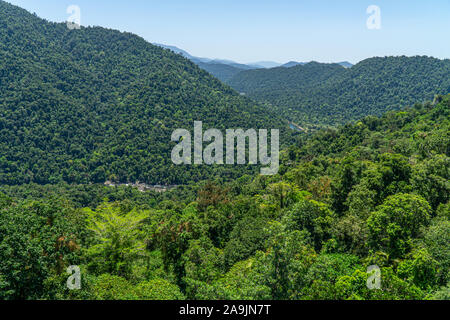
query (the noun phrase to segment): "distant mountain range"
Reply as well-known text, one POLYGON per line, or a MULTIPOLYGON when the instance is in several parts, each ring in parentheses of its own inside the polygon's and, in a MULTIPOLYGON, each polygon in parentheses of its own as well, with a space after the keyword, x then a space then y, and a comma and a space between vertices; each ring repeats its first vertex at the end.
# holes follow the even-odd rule
MULTIPOLYGON (((244 64, 229 60, 204 58, 193 56, 186 51, 177 47, 168 45, 155 43, 155 45, 168 49, 189 59, 203 69, 210 73, 223 82, 229 82, 231 79, 242 71, 258 69, 268 69, 280 67, 289 68, 294 66, 307 64, 307 62, 301 62, 291 61, 285 64, 272 61, 260 61, 252 63, 244 64)), ((354 65, 346 61, 336 63, 348 69, 354 65)))

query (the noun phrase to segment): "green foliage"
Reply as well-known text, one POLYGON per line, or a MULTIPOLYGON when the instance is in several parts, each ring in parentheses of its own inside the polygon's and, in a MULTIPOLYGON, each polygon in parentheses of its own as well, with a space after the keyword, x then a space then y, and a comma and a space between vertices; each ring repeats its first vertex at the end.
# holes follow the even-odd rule
POLYGON ((185 262, 185 272, 186 276, 184 280, 186 284, 186 291, 189 296, 196 297, 198 293, 198 285, 206 286, 210 285, 215 281, 220 278, 224 269, 223 266, 223 251, 214 247, 210 239, 204 237, 198 240, 192 240, 188 249, 184 254, 183 259, 185 262))
POLYGON ((145 282, 139 283, 135 290, 137 296, 139 300, 181 300, 185 299, 184 295, 182 294, 177 286, 163 279, 155 279, 145 282))
MULTIPOLYGON (((367 115, 374 115, 379 116, 387 111, 396 110, 406 105, 433 99, 435 94, 446 94, 450 92, 450 63, 449 59, 441 60, 424 56, 402 57, 383 57, 370 58, 360 62, 351 68, 345 68, 337 64, 326 64, 314 62, 289 68, 277 68, 242 71, 227 81, 234 89, 245 93, 250 97, 262 102, 268 103, 270 108, 275 110, 291 121, 298 123, 303 126, 318 125, 330 126, 344 123, 350 120, 358 120, 367 115)), ((436 135, 429 140, 438 143, 441 136, 436 135)), ((448 135, 448 131, 441 131, 443 135, 448 135)))
POLYGON ((446 287, 442 287, 441 289, 437 291, 432 295, 431 294, 430 300, 450 300, 450 285, 449 283, 446 287))
POLYGON ((337 242, 337 252, 348 252, 353 254, 362 255, 366 255, 368 252, 367 241, 368 243, 369 232, 365 218, 362 218, 352 214, 349 214, 337 220, 337 221, 332 227, 332 235, 333 239, 337 242))
POLYGON ((450 245, 449 247, 450 239, 450 222, 448 218, 436 218, 432 223, 430 227, 424 232, 425 234, 423 241, 425 247, 432 257, 438 263, 439 277, 440 278, 439 282, 444 284, 450 281, 450 245))
POLYGON ((132 262, 139 257, 143 257, 145 248, 143 228, 142 223, 148 216, 148 212, 141 212, 134 209, 128 212, 122 212, 118 205, 105 204, 93 211, 89 209, 82 210, 87 218, 87 229, 93 233, 92 240, 92 244, 87 251, 86 254, 92 261, 90 268, 97 273, 109 273, 124 277, 132 273, 132 262))
POLYGON ((314 300, 327 300, 336 299, 336 283, 342 277, 352 275, 360 265, 359 258, 355 256, 342 254, 323 254, 318 257, 310 267, 306 276, 306 285, 301 289, 304 293, 304 298, 314 300))
POLYGON ((103 274, 97 278, 94 287, 93 285, 93 290, 95 293, 95 300, 137 300, 137 295, 135 294, 133 286, 125 279, 119 276, 107 274, 103 274))
POLYGON ((335 286, 336 292, 336 299, 349 300, 396 300, 400 299, 415 300, 424 299, 424 293, 418 288, 399 278, 391 268, 381 268, 381 289, 371 290, 367 288, 367 281, 369 274, 362 270, 357 270, 350 276, 344 276, 339 278, 335 286))
POLYGON ((123 278, 118 276, 107 274, 103 274, 97 278, 92 289, 95 294, 95 299, 98 300, 181 300, 185 298, 177 286, 164 279, 155 279, 143 282, 140 283, 134 286, 130 282, 123 278))
POLYGON ((238 262, 222 277, 211 285, 206 285, 203 283, 197 283, 196 298, 204 300, 207 299, 230 300, 266 300, 272 297, 270 288, 265 283, 264 275, 258 272, 258 262, 253 258, 238 262))
POLYGON ((156 247, 161 250, 165 271, 172 272, 177 276, 177 284, 182 286, 185 275, 185 262, 182 258, 183 253, 188 249, 191 240, 199 239, 205 232, 205 226, 200 222, 197 210, 194 205, 188 205, 180 212, 172 209, 166 210, 160 220, 151 226, 149 234, 148 244, 151 248, 156 247))
POLYGON ((329 209, 327 205, 313 200, 302 200, 295 204, 285 217, 285 224, 288 230, 305 230, 310 233, 315 249, 319 251, 323 243, 330 238, 331 230, 330 230, 335 218, 333 212, 329 209))
POLYGON ((45 281, 53 276, 65 273, 67 267, 80 261, 79 250, 83 235, 81 231, 82 223, 71 208, 67 207, 62 203, 42 201, 25 201, 20 203, 12 203, 0 210, 0 299, 38 299, 45 294, 45 281))
POLYGON ((298 142, 281 151, 280 173, 270 177, 249 175, 249 168, 175 167, 170 162, 170 134, 174 128, 189 128, 194 120, 203 120, 206 127, 228 128, 235 127, 273 128, 282 126, 281 117, 330 125, 369 114, 377 114, 448 90, 448 61, 422 57, 373 58, 346 70, 337 65, 310 64, 286 69, 258 70, 242 75, 260 79, 255 89, 250 81, 245 86, 264 95, 264 99, 280 102, 278 114, 251 102, 180 56, 150 44, 136 36, 95 27, 69 31, 64 25, 46 22, 0 0, 0 191, 0 299, 260 299, 448 299, 450 278, 449 223, 450 96, 436 96, 434 101, 399 111, 391 111, 379 118, 371 116, 338 128, 298 135, 298 142), (102 184, 106 179, 155 183, 186 183, 203 180, 162 193, 139 191, 129 186, 107 187, 102 184), (66 268, 73 264, 81 268, 82 290, 68 290, 66 268), (367 266, 378 265, 381 271, 381 289, 369 289, 367 266))
POLYGON ((267 252, 261 258, 261 262, 259 268, 264 275, 266 285, 270 288, 272 299, 298 299, 300 296, 299 292, 306 284, 305 278, 309 268, 315 259, 315 251, 309 246, 305 232, 296 231, 286 231, 283 225, 277 222, 272 224, 270 228, 271 236, 267 244, 268 248, 267 252))
POLYGON ((19 187, 1 187, 5 194, 0 194, 0 294, 3 299, 330 299, 447 299, 450 262, 448 248, 450 234, 447 183, 449 178, 447 146, 449 139, 430 144, 423 141, 448 125, 449 97, 438 97, 434 105, 429 104, 379 118, 366 118, 357 124, 302 137, 298 145, 283 153, 280 174, 271 177, 245 176, 231 183, 218 180, 175 189, 162 194, 135 191, 131 188, 70 185, 40 186, 35 184, 19 187), (70 264, 80 265, 82 272, 82 290, 67 290, 65 268, 70 264), (371 264, 381 267, 381 289, 367 289, 368 275, 366 271, 371 264))
POLYGON ((211 62, 207 63, 201 62, 196 62, 197 65, 204 70, 210 73, 223 82, 227 83, 230 80, 236 75, 246 69, 242 69, 231 65, 220 63, 215 63, 211 62))
POLYGON ((417 190, 418 193, 429 200, 432 207, 436 209, 439 204, 447 203, 449 201, 450 189, 450 182, 448 178, 450 175, 450 158, 443 155, 435 155, 425 160, 421 164, 417 165, 413 173, 412 182, 413 188, 417 190))

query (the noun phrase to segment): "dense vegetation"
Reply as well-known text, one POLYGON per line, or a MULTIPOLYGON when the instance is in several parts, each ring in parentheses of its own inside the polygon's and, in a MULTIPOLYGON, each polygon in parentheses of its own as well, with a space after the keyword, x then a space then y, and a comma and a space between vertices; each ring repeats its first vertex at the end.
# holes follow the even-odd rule
MULTIPOLYGON (((64 25, 45 21, 19 8, 0 0, 0 183, 13 185, 33 182, 39 184, 64 182, 71 183, 99 183, 108 180, 123 182, 141 181, 151 184, 180 184, 207 178, 219 172, 223 175, 236 176, 237 168, 177 167, 171 163, 171 150, 175 144, 170 143, 172 132, 178 128, 192 129, 194 120, 204 121, 204 128, 279 128, 285 126, 279 117, 239 94, 181 56, 148 43, 138 36, 97 27, 70 30, 64 25)), ((250 169, 240 167, 242 174, 250 169)))
POLYGON ((269 177, 248 175, 228 183, 218 180, 162 194, 142 193, 124 187, 108 189, 102 186, 3 186, 0 201, 0 298, 5 299, 367 299, 450 299, 450 201, 450 95, 437 97, 433 103, 417 104, 412 108, 390 112, 380 118, 371 116, 339 128, 320 131, 310 136, 301 136, 298 144, 285 151, 280 175, 269 177), (82 269, 82 289, 70 291, 66 288, 66 267, 75 264, 82 269), (381 268, 381 289, 369 290, 366 285, 370 264, 381 268))
POLYGON ((242 71, 245 70, 237 67, 225 64, 219 63, 213 63, 197 62, 198 66, 208 72, 214 76, 218 79, 225 83, 229 81, 235 76, 242 71))
POLYGON ((429 57, 402 57, 371 58, 360 62, 351 68, 347 69, 337 64, 322 64, 314 62, 289 68, 279 68, 243 71, 232 78, 228 83, 237 90, 259 101, 269 103, 287 119, 303 126, 313 125, 332 126, 345 123, 351 120, 357 120, 368 115, 381 116, 385 111, 396 110, 406 105, 431 100, 435 94, 446 94, 450 92, 450 59, 442 60, 429 57))

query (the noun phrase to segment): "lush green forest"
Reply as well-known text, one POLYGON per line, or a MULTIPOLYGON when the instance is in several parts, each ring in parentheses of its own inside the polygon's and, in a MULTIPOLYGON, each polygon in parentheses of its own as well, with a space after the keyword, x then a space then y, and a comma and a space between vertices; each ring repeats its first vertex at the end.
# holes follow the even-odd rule
POLYGON ((298 66, 238 72, 217 68, 238 91, 216 79, 187 58, 130 34, 94 26, 70 31, 65 24, 51 23, 0 0, 0 300, 73 299, 127 300, 190 299, 360 300, 389 299, 450 299, 450 94, 449 61, 423 57, 370 58, 347 70, 339 64, 310 63, 298 66), (281 163, 278 175, 259 176, 255 166, 176 166, 172 164, 170 135, 176 128, 192 129, 195 120, 203 121, 205 128, 281 128, 281 163), (115 182, 142 182, 178 186, 165 192, 143 191, 122 184, 104 186, 106 179, 115 182), (81 289, 71 290, 67 285, 69 265, 81 269, 81 289), (381 288, 368 289, 368 267, 377 265, 381 272, 381 288), (327 127, 305 132, 288 131, 288 120, 303 126, 327 127))
POLYGON ((450 95, 436 97, 433 103, 418 104, 400 111, 392 111, 380 118, 369 116, 356 123, 301 136, 297 144, 284 151, 282 168, 277 176, 246 175, 231 182, 215 180, 173 190, 164 194, 146 193, 122 187, 52 185, 3 186, 0 201, 0 298, 5 299, 370 299, 450 299, 450 203, 450 95), (70 265, 80 265, 82 277, 82 290, 68 290, 66 268, 70 265), (365 286, 369 275, 366 271, 371 264, 381 268, 381 289, 370 290, 365 286))
POLYGON ((223 82, 229 81, 233 76, 237 75, 241 71, 261 68, 263 67, 237 63, 233 61, 204 58, 201 58, 190 55, 189 53, 179 48, 172 46, 161 44, 154 44, 167 49, 168 49, 190 60, 196 64, 202 69, 213 75, 215 77, 223 82))
POLYGON ((182 56, 149 43, 137 36, 97 27, 69 30, 65 24, 47 22, 19 8, 0 1, 0 150, 0 183, 10 185, 28 183, 99 183, 108 180, 123 182, 145 182, 151 184, 183 184, 208 178, 217 174, 233 177, 252 172, 252 168, 212 167, 205 166, 179 167, 172 164, 171 151, 176 143, 170 143, 172 131, 180 127, 191 131, 195 120, 203 120, 204 128, 211 127, 220 129, 237 128, 287 128, 287 124, 275 113, 269 112, 260 105, 240 95, 182 56))
POLYGON ((286 118, 303 126, 314 125, 333 126, 370 115, 380 116, 388 110, 397 110, 404 106, 433 99, 434 94, 447 94, 450 90, 450 59, 442 60, 424 56, 408 57, 399 57, 369 58, 347 69, 337 64, 324 64, 314 62, 289 68, 279 68, 243 71, 232 78, 228 83, 234 88, 261 102, 269 103, 276 110, 286 118))

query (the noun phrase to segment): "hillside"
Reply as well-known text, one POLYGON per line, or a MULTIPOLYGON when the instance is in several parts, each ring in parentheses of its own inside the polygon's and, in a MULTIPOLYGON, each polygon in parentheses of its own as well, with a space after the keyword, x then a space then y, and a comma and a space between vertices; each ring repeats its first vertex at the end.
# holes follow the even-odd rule
POLYGON ((319 125, 332 125, 341 124, 351 120, 356 120, 368 115, 380 115, 387 111, 398 109, 405 105, 409 105, 419 101, 431 100, 435 94, 445 94, 450 92, 450 59, 443 60, 427 57, 401 57, 372 58, 365 60, 350 68, 346 68, 333 64, 326 64, 310 63, 289 68, 277 68, 265 70, 252 70, 239 73, 228 82, 232 87, 241 92, 245 92, 248 96, 262 102, 268 102, 276 109, 287 118, 302 125, 312 124, 319 125))
POLYGON ((450 187, 450 95, 400 111, 391 111, 380 118, 369 116, 355 123, 302 136, 300 143, 284 153, 280 174, 273 176, 244 176, 233 181, 216 180, 176 189, 163 195, 143 193, 124 187, 112 189, 96 185, 72 186, 0 186, 0 299, 115 299, 264 300, 271 299, 294 300, 399 300, 448 299, 450 295, 450 207, 449 203, 450 187), (79 265, 83 272, 82 290, 66 290, 68 265, 79 265), (382 284, 376 291, 368 288, 368 266, 379 267, 382 284))
MULTIPOLYGON (((178 184, 209 177, 219 169, 202 167, 177 167, 172 164, 170 154, 174 144, 170 143, 171 132, 178 128, 192 129, 194 120, 203 121, 204 127, 225 128, 276 128, 284 125, 278 117, 232 90, 182 56, 149 43, 135 35, 97 27, 69 30, 66 25, 45 21, 19 8, 0 0, 0 150, 0 183, 7 184, 68 182, 73 183, 103 182, 109 180, 124 182, 142 181, 151 184, 178 184)), ((232 175, 231 169, 219 168, 228 175, 232 175)))

